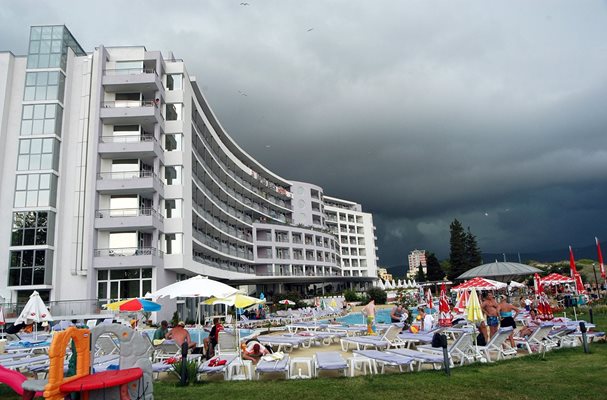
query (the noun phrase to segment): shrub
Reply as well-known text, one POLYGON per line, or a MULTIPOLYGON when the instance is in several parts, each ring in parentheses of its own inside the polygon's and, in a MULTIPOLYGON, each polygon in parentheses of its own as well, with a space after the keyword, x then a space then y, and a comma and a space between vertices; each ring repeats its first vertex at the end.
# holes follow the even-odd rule
MULTIPOLYGON (((188 380, 186 384, 195 383, 197 379, 198 366, 196 360, 189 360, 191 361, 185 360, 186 364, 188 380)), ((182 360, 172 363, 173 371, 178 375, 176 376, 181 377, 182 360)))
POLYGON ((387 295, 385 291, 381 289, 374 287, 369 289, 368 289, 366 293, 369 300, 374 300, 376 304, 386 304, 387 299, 387 295))
POLYGON ((344 294, 345 301, 350 302, 356 302, 360 300, 360 299, 357 293, 353 290, 346 290, 345 289, 344 294))
POLYGON ((173 327, 178 325, 179 320, 179 315, 177 311, 175 311, 171 319, 171 323, 173 327))

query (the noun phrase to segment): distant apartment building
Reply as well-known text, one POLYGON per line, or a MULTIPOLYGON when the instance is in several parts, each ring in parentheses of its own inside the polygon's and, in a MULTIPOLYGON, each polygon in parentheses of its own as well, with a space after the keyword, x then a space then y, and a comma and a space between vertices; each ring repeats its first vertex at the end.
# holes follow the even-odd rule
POLYGON ((416 278, 420 268, 422 268, 423 273, 427 275, 427 264, 425 250, 420 250, 414 249, 408 256, 408 261, 409 269, 407 273, 407 278, 412 279, 416 278))
POLYGON ((393 279, 392 274, 388 273, 386 268, 378 268, 378 276, 381 280, 386 281, 392 281, 393 279))
MULTIPOLYGON (((82 48, 65 26, 32 26, 27 56, 0 52, 0 220, 5 221, 0 231, 0 303, 22 303, 36 289, 58 315, 94 313, 108 300, 137 297, 198 273, 245 289, 250 293, 275 293, 294 290, 305 294, 327 288, 366 288, 376 279, 377 267, 375 227, 371 216, 356 202, 325 196, 323 188, 313 184, 291 181, 264 167, 244 150, 224 130, 183 60, 138 46, 107 47, 101 44, 89 53, 82 48)), ((198 306, 189 300, 178 300, 175 307, 183 313, 198 306)))

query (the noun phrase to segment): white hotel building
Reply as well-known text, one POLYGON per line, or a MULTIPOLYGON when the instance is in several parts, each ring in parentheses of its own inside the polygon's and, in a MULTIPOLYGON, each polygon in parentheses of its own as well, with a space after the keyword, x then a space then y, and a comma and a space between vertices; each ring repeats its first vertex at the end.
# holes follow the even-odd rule
MULTIPOLYGON (((98 47, 90 53, 83 50, 65 26, 33 26, 27 56, 16 56, 10 52, 0 52, 0 233, 0 301, 10 310, 13 304, 25 302, 34 289, 51 305, 51 313, 62 315, 95 313, 109 299, 137 297, 189 276, 202 274, 257 294, 263 291, 266 295, 293 290, 306 294, 327 289, 366 288, 376 279, 377 260, 372 215, 363 212, 360 204, 323 195, 323 188, 309 183, 290 181, 269 170, 240 148, 222 127, 183 61, 141 47, 98 47)), ((178 301, 177 308, 184 314, 191 314, 192 301, 178 301)))

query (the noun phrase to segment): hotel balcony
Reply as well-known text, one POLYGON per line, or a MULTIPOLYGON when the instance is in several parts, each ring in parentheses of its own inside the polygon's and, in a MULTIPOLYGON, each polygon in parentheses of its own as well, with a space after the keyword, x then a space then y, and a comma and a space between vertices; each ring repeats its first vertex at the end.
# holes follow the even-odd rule
POLYGON ((105 69, 102 83, 106 92, 129 92, 164 91, 162 83, 157 73, 154 69, 138 68, 133 68, 129 69, 105 69))
POLYGON ((115 125, 143 125, 147 124, 160 123, 164 130, 164 119, 161 113, 160 106, 153 100, 120 100, 116 101, 103 102, 101 105, 100 116, 104 124, 115 125))
POLYGON ((129 208, 127 209, 101 209, 96 211, 95 226, 96 229, 118 231, 124 230, 126 231, 135 229, 142 231, 157 229, 164 230, 164 218, 158 211, 152 208, 129 208))
POLYGON ((160 158, 161 162, 164 163, 164 153, 158 140, 151 134, 119 135, 101 136, 98 148, 99 154, 104 158, 116 159, 123 158, 139 158, 143 159, 147 158, 156 157, 160 158))
POLYGON ((164 183, 160 180, 158 176, 151 171, 127 171, 125 172, 106 172, 97 174, 97 191, 101 194, 117 194, 148 193, 157 192, 164 197, 164 183))
POLYGON ((140 247, 136 248, 111 248, 95 249, 94 253, 93 264, 94 267, 112 268, 113 267, 119 268, 138 267, 161 267, 164 265, 163 258, 163 253, 157 249, 152 247, 140 247))

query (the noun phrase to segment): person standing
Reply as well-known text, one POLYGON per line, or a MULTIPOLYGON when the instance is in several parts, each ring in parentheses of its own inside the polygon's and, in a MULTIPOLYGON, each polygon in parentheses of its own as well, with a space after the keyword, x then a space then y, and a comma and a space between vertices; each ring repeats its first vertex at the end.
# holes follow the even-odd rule
MULTIPOLYGON (((513 327, 513 333, 515 328, 516 330, 516 324, 515 319, 519 312, 518 308, 508 302, 507 296, 502 296, 501 300, 499 304, 498 309, 501 320, 500 325, 502 328, 507 327, 513 327)), ((514 343, 513 334, 512 332, 508 338, 510 342, 512 348, 516 348, 514 343)))
POLYGON ((498 312, 498 308, 499 306, 495 299, 494 295, 490 291, 486 296, 481 306, 483 311, 486 316, 486 323, 489 328, 489 341, 497 331, 499 323, 498 312))
POLYGON ((375 303, 373 299, 371 299, 367 305, 363 308, 362 313, 366 316, 367 322, 367 333, 373 335, 376 333, 373 331, 373 327, 375 319, 376 308, 375 307, 375 303))

